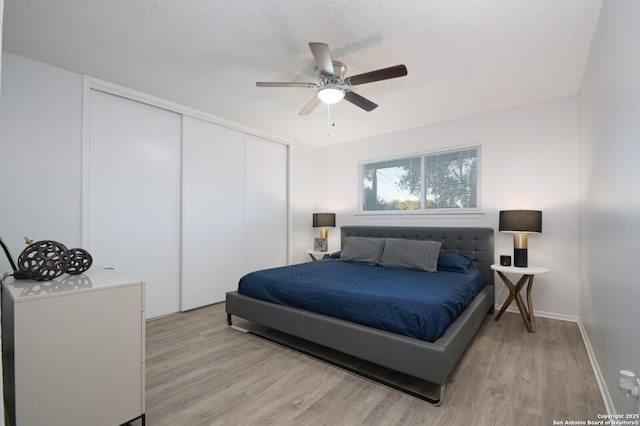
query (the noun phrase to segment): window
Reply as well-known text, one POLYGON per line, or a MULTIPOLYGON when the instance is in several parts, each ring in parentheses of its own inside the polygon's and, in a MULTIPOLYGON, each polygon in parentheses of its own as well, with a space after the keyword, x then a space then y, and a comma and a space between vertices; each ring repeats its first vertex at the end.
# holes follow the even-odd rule
POLYGON ((392 211, 396 212, 409 211, 415 212, 478 211, 478 163, 480 146, 429 153, 360 164, 360 212, 392 211))

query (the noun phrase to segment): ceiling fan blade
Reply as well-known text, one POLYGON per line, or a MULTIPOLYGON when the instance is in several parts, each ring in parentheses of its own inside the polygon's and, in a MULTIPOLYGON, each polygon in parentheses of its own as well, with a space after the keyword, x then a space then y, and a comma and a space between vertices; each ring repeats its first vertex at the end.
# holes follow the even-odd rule
POLYGON ((298 114, 299 115, 307 115, 311 113, 321 102, 319 98, 315 95, 307 104, 298 114))
POLYGON ((256 82, 256 87, 297 87, 310 88, 314 88, 318 87, 316 83, 289 82, 256 82))
POLYGON ((383 80, 406 76, 407 74, 407 69, 405 65, 399 65, 390 67, 369 72, 349 77, 344 80, 352 86, 383 80))
POLYGON ((361 108, 368 112, 369 112, 378 107, 378 105, 356 93, 349 90, 345 90, 345 95, 344 99, 361 108))
POLYGON ((331 56, 328 45, 324 43, 310 42, 309 45, 317 66, 318 70, 324 75, 335 75, 332 57, 331 56))

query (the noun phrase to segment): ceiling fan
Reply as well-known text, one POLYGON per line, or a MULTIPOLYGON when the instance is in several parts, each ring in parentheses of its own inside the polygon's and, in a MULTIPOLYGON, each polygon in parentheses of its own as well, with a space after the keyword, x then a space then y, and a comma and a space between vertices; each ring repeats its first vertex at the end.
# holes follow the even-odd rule
POLYGON ((319 81, 315 83, 291 82, 256 82, 257 87, 288 87, 317 88, 317 93, 305 107, 300 111, 298 115, 308 115, 322 102, 329 104, 334 104, 344 99, 368 112, 374 110, 378 105, 354 92, 349 88, 362 84, 388 79, 406 76, 408 71, 405 65, 398 65, 349 77, 345 77, 347 66, 341 62, 332 60, 328 45, 324 43, 311 42, 309 45, 316 64, 316 74, 319 81))

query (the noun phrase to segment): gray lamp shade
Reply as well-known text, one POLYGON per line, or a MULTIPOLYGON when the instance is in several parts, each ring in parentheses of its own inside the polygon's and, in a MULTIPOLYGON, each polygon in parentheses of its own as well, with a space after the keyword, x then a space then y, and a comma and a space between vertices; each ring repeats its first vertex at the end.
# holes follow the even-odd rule
POLYGON ((499 231, 526 233, 531 232, 542 233, 542 211, 532 210, 508 210, 499 212, 499 231))
POLYGON ((313 227, 335 227, 335 213, 313 213, 313 227))

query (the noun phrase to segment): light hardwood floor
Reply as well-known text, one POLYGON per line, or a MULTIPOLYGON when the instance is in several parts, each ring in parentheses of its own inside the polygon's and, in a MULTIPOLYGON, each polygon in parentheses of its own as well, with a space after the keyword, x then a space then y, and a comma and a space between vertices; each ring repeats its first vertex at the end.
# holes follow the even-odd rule
POLYGON ((228 327, 223 303, 146 322, 146 415, 148 425, 346 425, 467 425, 552 425, 554 420, 594 420, 605 410, 577 324, 536 317, 537 333, 528 333, 519 314, 507 313, 496 323, 490 314, 449 378, 443 404, 438 407, 361 378, 314 359, 228 327))

